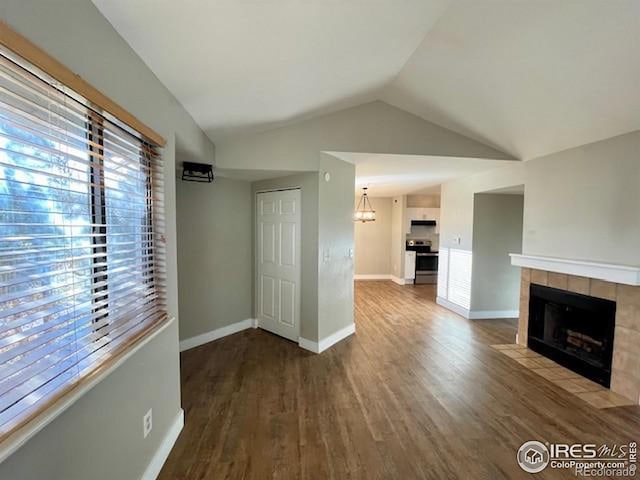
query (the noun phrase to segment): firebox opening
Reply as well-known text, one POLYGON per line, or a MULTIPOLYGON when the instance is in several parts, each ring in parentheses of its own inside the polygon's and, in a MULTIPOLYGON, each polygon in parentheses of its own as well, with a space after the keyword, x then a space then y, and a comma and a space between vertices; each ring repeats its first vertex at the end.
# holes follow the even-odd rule
POLYGON ((529 348, 584 376, 608 388, 610 384, 616 307, 616 302, 534 284, 530 288, 529 321, 528 342, 529 348))

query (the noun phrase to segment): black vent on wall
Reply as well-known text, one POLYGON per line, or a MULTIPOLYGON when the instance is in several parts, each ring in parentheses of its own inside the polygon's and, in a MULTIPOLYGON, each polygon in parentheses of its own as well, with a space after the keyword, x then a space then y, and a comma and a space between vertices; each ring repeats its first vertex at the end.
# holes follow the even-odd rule
POLYGON ((183 167, 182 180, 185 181, 205 183, 211 183, 214 179, 212 165, 192 162, 183 162, 183 167))

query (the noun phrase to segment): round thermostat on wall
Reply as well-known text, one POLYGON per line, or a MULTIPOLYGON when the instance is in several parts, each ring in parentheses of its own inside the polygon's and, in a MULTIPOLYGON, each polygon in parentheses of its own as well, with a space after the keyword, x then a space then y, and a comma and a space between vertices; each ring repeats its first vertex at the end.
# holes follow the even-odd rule
POLYGON ((324 180, 327 182, 329 182, 331 178, 331 176, 329 172, 325 172, 324 175, 324 180))

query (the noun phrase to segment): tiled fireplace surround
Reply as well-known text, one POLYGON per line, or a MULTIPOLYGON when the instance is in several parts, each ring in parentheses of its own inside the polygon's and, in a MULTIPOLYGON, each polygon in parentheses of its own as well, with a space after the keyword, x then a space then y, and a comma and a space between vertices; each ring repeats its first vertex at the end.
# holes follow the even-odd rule
POLYGON ((536 284, 572 292, 615 301, 616 310, 611 386, 611 390, 639 404, 640 400, 640 286, 634 286, 610 282, 597 279, 533 269, 529 268, 521 268, 520 313, 518 331, 518 343, 523 346, 527 346, 530 284, 536 284))

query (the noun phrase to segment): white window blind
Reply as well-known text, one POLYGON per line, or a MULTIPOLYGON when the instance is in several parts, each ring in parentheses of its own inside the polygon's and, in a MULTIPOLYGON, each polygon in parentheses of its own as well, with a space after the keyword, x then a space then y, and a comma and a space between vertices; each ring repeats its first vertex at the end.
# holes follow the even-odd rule
POLYGON ((93 108, 89 102, 7 50, 0 49, 0 439, 13 431, 117 355, 166 318, 164 276, 162 164, 158 149, 141 135, 106 113, 93 108))

